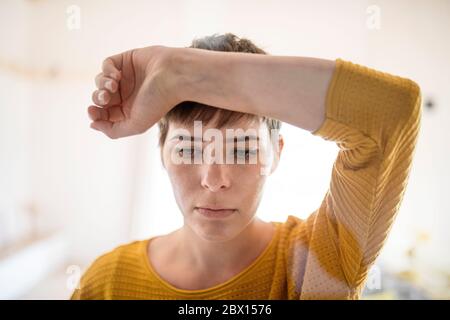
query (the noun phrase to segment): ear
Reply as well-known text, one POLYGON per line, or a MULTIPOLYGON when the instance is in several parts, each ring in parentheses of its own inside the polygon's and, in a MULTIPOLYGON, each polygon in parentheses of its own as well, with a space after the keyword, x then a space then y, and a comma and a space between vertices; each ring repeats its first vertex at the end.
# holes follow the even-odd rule
POLYGON ((281 156, 282 151, 284 146, 284 139, 282 135, 280 133, 279 135, 278 144, 278 148, 275 148, 274 146, 274 160, 270 171, 270 175, 277 169, 281 156))

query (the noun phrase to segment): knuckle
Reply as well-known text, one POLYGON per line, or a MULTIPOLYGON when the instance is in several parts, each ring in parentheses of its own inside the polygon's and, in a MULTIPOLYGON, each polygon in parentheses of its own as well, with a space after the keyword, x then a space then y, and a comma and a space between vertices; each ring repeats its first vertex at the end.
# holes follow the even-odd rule
POLYGON ((96 75, 95 80, 96 85, 98 85, 100 81, 103 76, 103 73, 100 73, 96 75))
POLYGON ((102 68, 104 69, 108 64, 112 62, 112 61, 111 57, 108 57, 104 59, 102 63, 102 68))

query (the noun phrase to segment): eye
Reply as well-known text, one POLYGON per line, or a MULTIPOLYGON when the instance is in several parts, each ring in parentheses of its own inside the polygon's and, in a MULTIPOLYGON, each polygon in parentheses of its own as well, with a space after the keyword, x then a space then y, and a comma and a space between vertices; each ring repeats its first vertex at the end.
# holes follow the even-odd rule
POLYGON ((176 148, 176 153, 181 157, 191 157, 195 155, 195 152, 199 151, 199 150, 192 148, 176 148))
POLYGON ((239 158, 242 159, 248 160, 251 158, 249 157, 253 157, 257 154, 258 150, 240 149, 234 149, 234 155, 239 158))

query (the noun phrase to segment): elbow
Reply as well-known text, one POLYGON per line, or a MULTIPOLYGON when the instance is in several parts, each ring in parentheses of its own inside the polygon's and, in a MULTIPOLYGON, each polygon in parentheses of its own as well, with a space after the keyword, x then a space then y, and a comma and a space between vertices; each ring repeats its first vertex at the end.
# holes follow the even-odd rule
POLYGON ((420 86, 412 80, 405 78, 400 92, 398 96, 399 100, 399 108, 397 124, 397 129, 402 130, 408 130, 411 126, 418 125, 419 121, 421 117, 421 110, 422 98, 420 86))
POLYGON ((410 114, 410 118, 412 118, 416 119, 420 117, 422 98, 420 86, 415 82, 412 80, 408 79, 407 81, 409 86, 408 89, 408 100, 407 98, 408 104, 408 110, 410 114))

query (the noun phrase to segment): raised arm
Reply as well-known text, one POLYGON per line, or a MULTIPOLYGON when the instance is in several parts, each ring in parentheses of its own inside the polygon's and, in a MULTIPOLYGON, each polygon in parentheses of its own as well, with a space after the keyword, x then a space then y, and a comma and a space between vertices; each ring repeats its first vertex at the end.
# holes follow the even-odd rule
POLYGON ((181 86, 185 100, 196 101, 206 104, 230 110, 261 115, 277 119, 309 131, 314 131, 319 128, 325 118, 325 102, 326 96, 335 66, 335 61, 308 57, 257 55, 253 54, 232 52, 222 52, 187 48, 175 52, 172 66, 175 73, 182 79, 181 86))
POLYGON ((318 129, 325 119, 325 102, 327 90, 335 67, 335 61, 312 58, 284 56, 274 56, 232 52, 222 52, 188 48, 175 48, 160 46, 153 46, 131 50, 108 58, 103 63, 102 72, 96 78, 97 89, 93 94, 93 100, 96 106, 90 106, 88 110, 92 121, 91 127, 103 132, 111 138, 118 138, 141 133, 147 130, 174 106, 183 101, 195 101, 230 110, 268 116, 310 131, 318 129))
POLYGON ((301 285, 299 297, 303 299, 314 298, 359 298, 370 268, 379 254, 386 240, 402 201, 407 185, 420 128, 421 112, 421 94, 419 86, 411 80, 376 70, 337 58, 336 69, 328 91, 326 103, 326 119, 322 126, 312 134, 337 143, 340 150, 333 165, 330 186, 319 209, 312 214, 304 224, 299 224, 299 233, 306 229, 308 236, 308 265, 303 276, 308 279, 315 278, 320 283, 327 283, 327 287, 306 282, 301 285))

